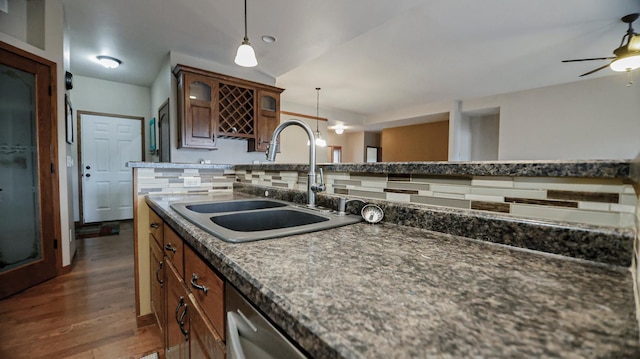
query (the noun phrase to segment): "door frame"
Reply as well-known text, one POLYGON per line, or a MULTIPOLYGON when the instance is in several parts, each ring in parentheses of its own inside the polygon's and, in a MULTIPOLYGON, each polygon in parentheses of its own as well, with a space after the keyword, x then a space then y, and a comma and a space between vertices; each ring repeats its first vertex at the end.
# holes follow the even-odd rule
POLYGON ((141 121, 141 154, 142 160, 144 160, 145 154, 145 118, 138 116, 122 115, 89 111, 85 111, 77 110, 77 145, 78 181, 79 223, 84 224, 83 195, 82 168, 82 142, 81 121, 82 115, 92 115, 117 118, 137 120, 141 121))
MULTIPOLYGON (((49 131, 43 134, 51 136, 49 156, 51 174, 49 183, 42 185, 42 178, 39 178, 40 186, 40 190, 47 190, 51 191, 51 197, 53 201, 48 213, 51 217, 54 232, 52 236, 48 237, 42 236, 42 246, 49 246, 54 248, 54 257, 56 273, 52 277, 65 273, 65 268, 63 267, 62 254, 62 233, 60 199, 60 192, 58 146, 58 108, 57 73, 57 63, 1 41, 0 42, 0 49, 1 49, 35 62, 49 68, 49 86, 48 90, 49 102, 49 108, 40 107, 37 114, 38 122, 43 121, 49 121, 50 125, 49 131)), ((40 203, 40 216, 43 217, 43 203, 40 203)), ((46 169, 40 168, 38 172, 43 173, 46 169)))

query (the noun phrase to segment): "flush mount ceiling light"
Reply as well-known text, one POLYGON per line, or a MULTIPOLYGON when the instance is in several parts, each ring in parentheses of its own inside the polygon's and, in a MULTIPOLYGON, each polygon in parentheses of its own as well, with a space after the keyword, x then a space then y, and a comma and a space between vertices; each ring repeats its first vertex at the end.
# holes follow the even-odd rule
POLYGON ((243 41, 239 47, 234 61, 237 65, 245 67, 254 67, 257 65, 257 61, 254 50, 251 46, 247 34, 247 1, 245 0, 244 3, 244 17, 245 33, 243 41))
POLYGON ((334 130, 336 134, 340 134, 344 133, 345 127, 341 124, 334 126, 334 130))
POLYGON ((277 41, 276 37, 269 35, 263 35, 262 38, 263 42, 268 43, 273 43, 277 41))
POLYGON ((119 67, 122 62, 122 61, 113 57, 100 55, 96 57, 99 63, 105 67, 110 69, 114 69, 118 67, 119 67))

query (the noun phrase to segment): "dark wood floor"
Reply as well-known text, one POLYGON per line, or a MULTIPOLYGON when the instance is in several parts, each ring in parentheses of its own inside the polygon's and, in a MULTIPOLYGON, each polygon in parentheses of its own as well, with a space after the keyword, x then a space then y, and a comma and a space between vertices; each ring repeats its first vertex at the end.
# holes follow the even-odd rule
POLYGON ((121 235, 77 240, 77 263, 72 272, 58 277, 0 301, 0 359, 26 358, 137 358, 161 350, 161 341, 157 326, 153 325, 137 329, 136 323, 134 289, 133 228, 131 221, 121 224, 121 235))

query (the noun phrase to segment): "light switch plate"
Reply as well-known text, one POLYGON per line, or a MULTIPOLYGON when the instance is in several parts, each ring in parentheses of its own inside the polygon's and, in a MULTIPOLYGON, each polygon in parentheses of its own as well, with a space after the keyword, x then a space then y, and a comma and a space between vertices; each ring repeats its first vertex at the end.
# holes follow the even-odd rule
POLYGON ((201 184, 201 178, 199 177, 184 177, 184 187, 199 187, 201 184))

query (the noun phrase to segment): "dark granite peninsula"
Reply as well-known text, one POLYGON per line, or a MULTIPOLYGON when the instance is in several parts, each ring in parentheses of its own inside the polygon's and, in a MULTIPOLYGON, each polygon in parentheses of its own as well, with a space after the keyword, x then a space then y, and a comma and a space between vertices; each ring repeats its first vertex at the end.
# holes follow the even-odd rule
POLYGON ((241 244, 226 243, 197 228, 170 208, 172 202, 209 199, 218 200, 263 195, 303 202, 304 168, 263 165, 221 167, 167 168, 160 164, 130 165, 136 169, 138 208, 149 206, 211 265, 314 358, 424 358, 497 357, 640 358, 640 347, 631 262, 633 256, 634 226, 623 221, 636 202, 627 161, 591 162, 584 177, 579 176, 571 162, 565 170, 557 160, 549 177, 539 171, 533 178, 491 170, 483 175, 404 173, 397 168, 393 173, 325 172, 330 189, 319 198, 331 207, 338 196, 364 198, 392 209, 381 225, 370 225, 362 223, 325 231, 241 244), (473 203, 527 194, 541 203, 508 202, 510 213, 473 209, 473 203), (565 216, 559 219, 537 218, 534 210, 528 218, 517 214, 529 206, 551 206, 555 201, 578 204, 574 207, 548 208, 551 212, 565 216), (183 176, 201 176, 206 188, 179 188, 183 176), (462 192, 453 202, 423 203, 442 200, 432 194, 462 192), (591 212, 613 213, 606 223, 592 222, 591 212), (494 239, 474 235, 477 223, 483 223, 482 233, 498 232, 494 239), (540 198, 547 195, 570 197, 563 199, 540 198), (559 246, 568 253, 551 254, 559 246), (468 217, 463 226, 455 222, 468 217))

